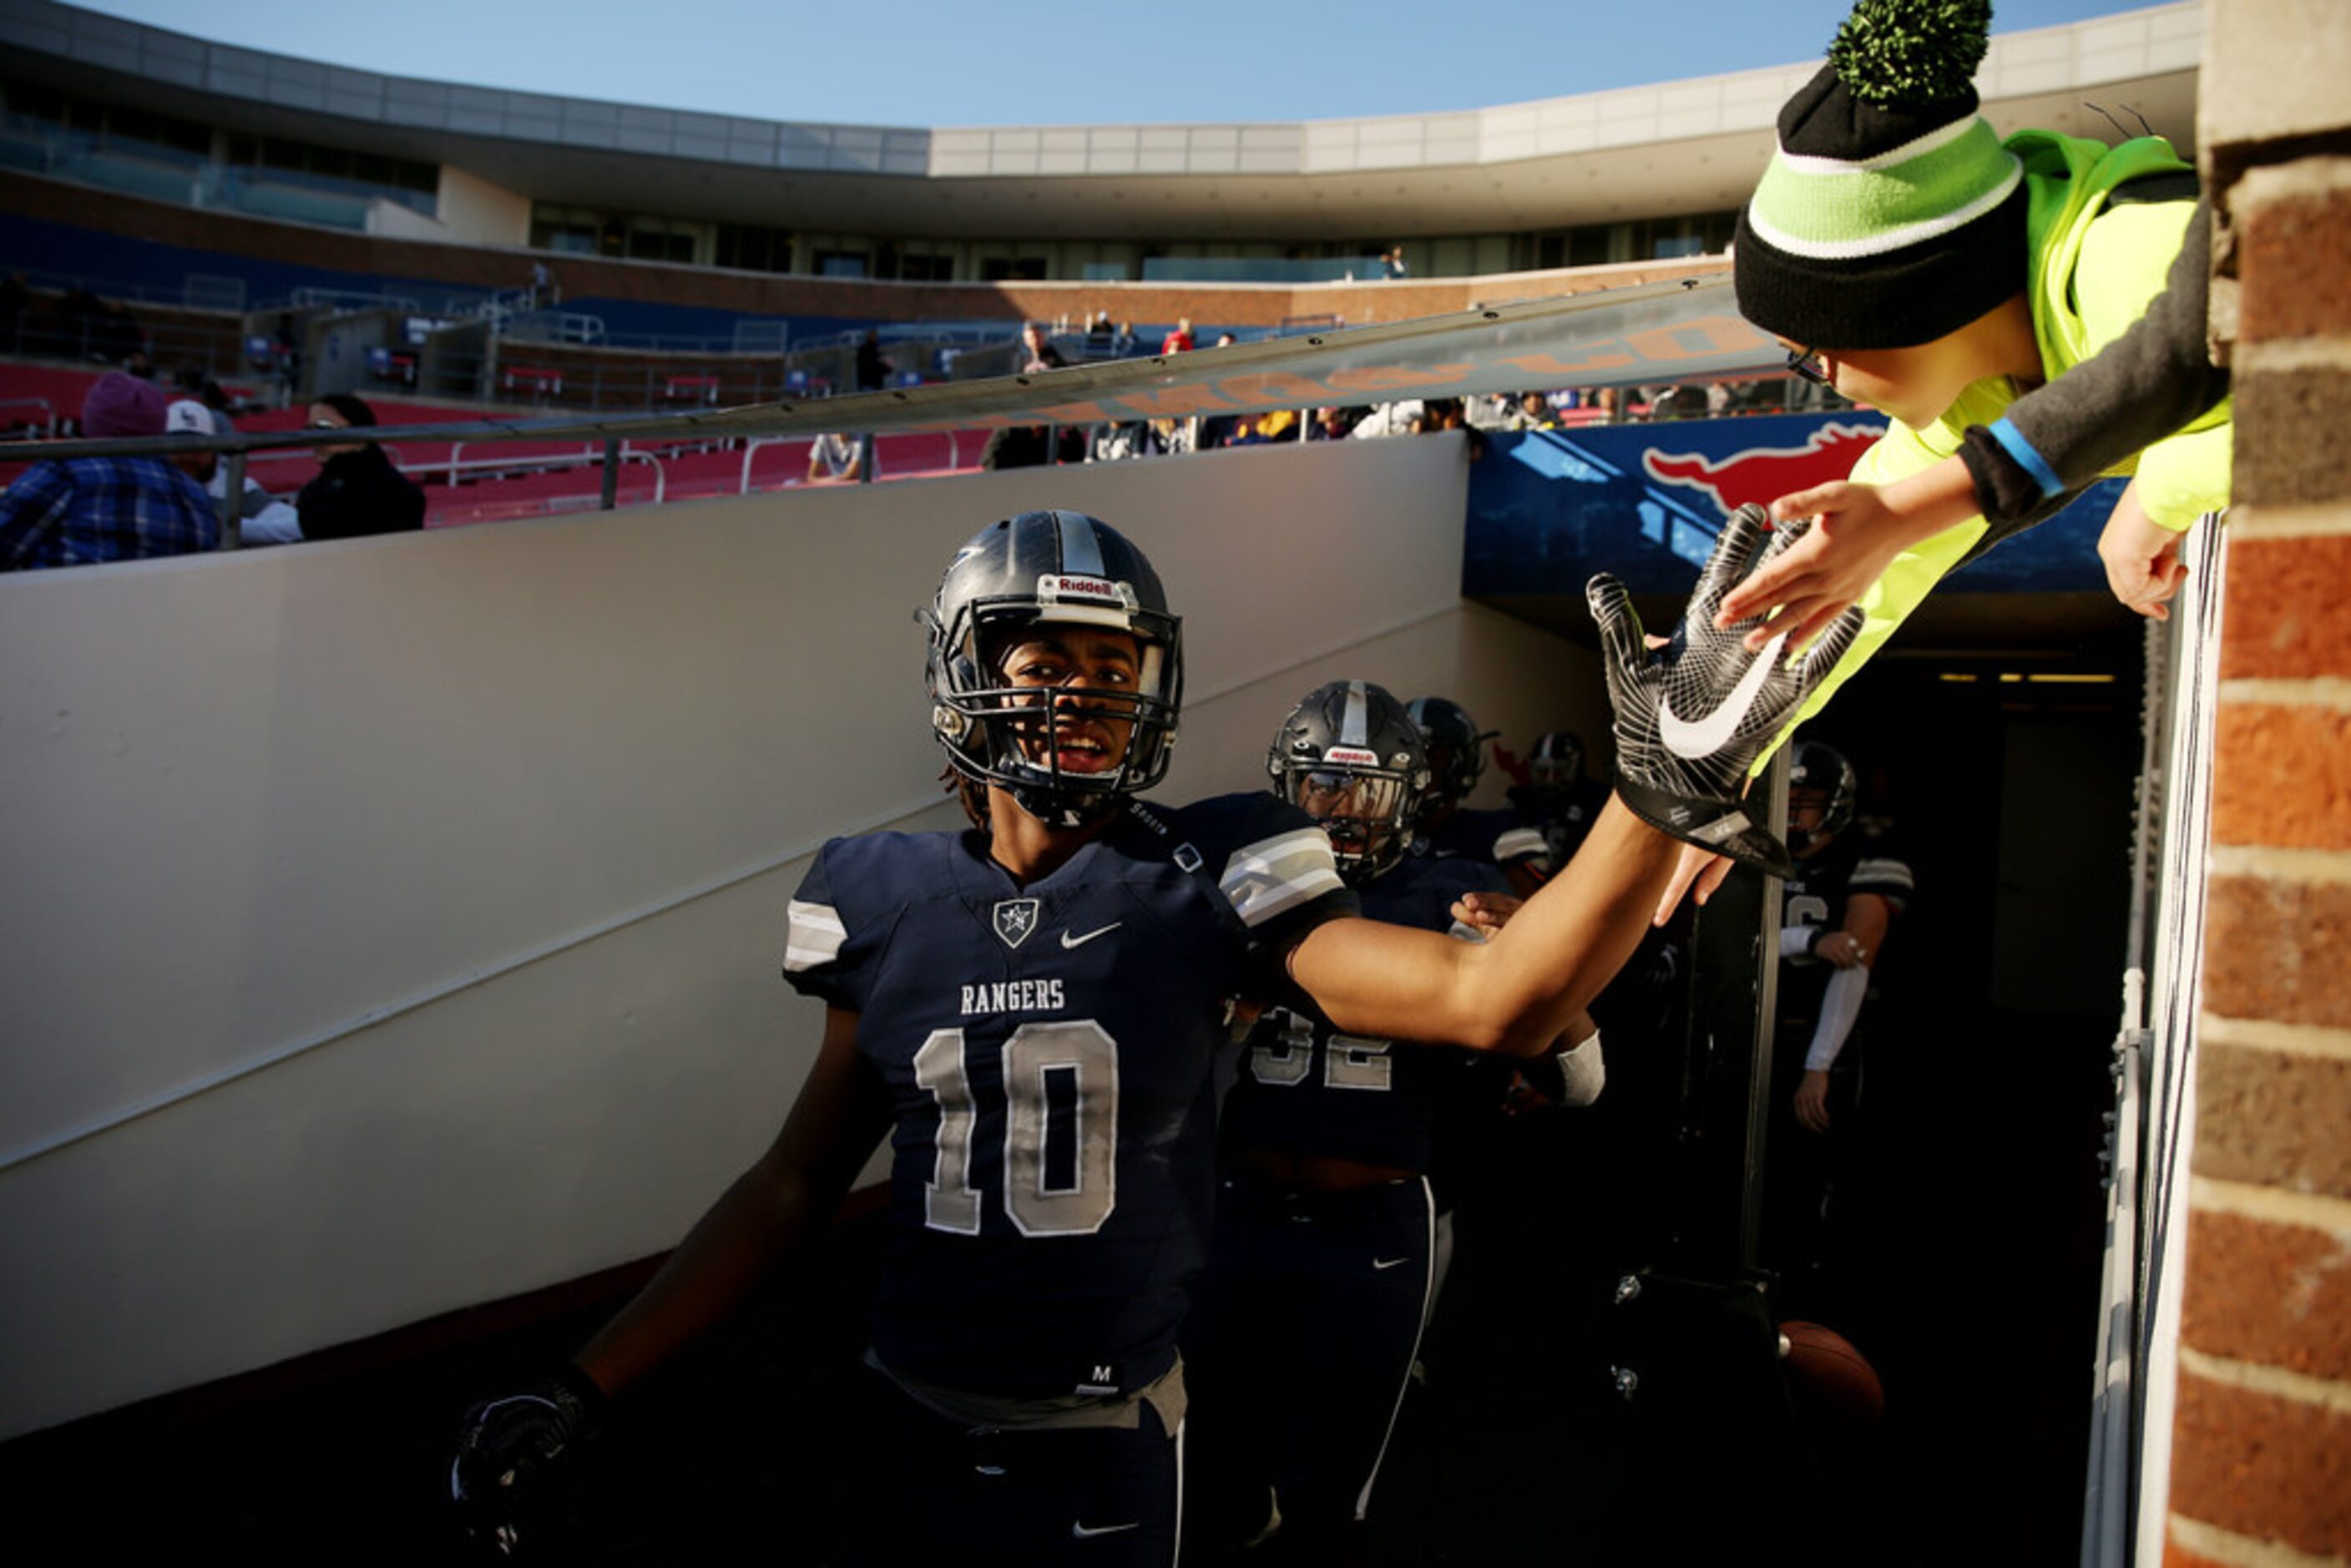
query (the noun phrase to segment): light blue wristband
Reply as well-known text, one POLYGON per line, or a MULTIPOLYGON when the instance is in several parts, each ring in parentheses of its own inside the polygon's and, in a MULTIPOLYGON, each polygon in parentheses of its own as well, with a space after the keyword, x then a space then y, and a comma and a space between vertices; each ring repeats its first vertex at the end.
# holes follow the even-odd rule
POLYGON ((1988 428, 1991 436, 2035 481, 2044 500, 2059 495, 2065 487, 2054 470, 2004 415, 1988 428))

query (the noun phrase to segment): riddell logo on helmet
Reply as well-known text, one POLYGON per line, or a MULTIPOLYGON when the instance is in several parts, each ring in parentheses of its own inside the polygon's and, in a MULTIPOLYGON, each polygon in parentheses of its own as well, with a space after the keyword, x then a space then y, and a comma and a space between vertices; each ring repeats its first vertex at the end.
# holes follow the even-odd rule
POLYGON ((1846 478, 1862 452, 1884 434, 1881 425, 1834 422, 1814 430, 1799 448, 1747 447, 1718 460, 1698 453, 1667 453, 1653 448, 1644 455, 1643 466, 1652 478, 1666 484, 1706 492, 1726 515, 1747 504, 1767 505, 1780 497, 1821 484, 1846 478))
POLYGON ((1334 746, 1325 751, 1323 760, 1334 764, 1377 768, 1380 761, 1378 755, 1371 750, 1349 746, 1334 746))
POLYGON ((1123 585, 1095 577, 1061 574, 1049 574, 1039 580, 1039 598, 1049 602, 1065 599, 1085 599, 1123 605, 1128 602, 1131 594, 1122 591, 1123 585))

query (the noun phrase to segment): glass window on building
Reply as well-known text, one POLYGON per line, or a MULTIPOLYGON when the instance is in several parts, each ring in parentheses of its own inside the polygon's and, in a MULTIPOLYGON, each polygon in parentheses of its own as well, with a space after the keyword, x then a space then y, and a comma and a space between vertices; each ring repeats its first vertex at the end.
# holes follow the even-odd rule
POLYGON ((719 224, 716 230, 715 265, 722 267, 772 273, 788 273, 793 269, 794 238, 789 231, 760 225, 719 224))
POLYGON ((650 260, 690 265, 695 260, 695 239, 693 234, 664 226, 650 226, 632 222, 627 229, 624 254, 629 259, 650 260))
POLYGON ((1042 281, 1048 277, 1048 258, 1041 256, 984 258, 980 264, 981 280, 985 282, 1025 281, 1042 281))

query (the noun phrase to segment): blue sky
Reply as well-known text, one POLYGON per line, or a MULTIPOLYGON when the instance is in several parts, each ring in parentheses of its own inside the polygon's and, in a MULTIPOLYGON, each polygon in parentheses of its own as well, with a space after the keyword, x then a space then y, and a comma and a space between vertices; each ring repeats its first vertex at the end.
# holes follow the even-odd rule
MULTIPOLYGON (((86 7, 222 42, 406 76, 776 120, 913 126, 1280 120, 1468 109, 1820 58, 1849 0, 1581 0, 1453 5, 1439 0, 1288 0, 1227 6, 1139 6, 1047 0, 682 0, 620 5, 612 0, 399 0, 387 6, 286 0, 83 0, 86 7)), ((1998 33, 2132 10, 2124 0, 1993 0, 1998 33)))

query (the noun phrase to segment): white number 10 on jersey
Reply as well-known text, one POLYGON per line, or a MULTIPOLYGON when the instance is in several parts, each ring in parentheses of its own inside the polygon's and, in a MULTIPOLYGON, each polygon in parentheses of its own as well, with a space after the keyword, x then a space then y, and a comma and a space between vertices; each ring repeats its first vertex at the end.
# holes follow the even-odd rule
MULTIPOLYGON (((1097 1231, 1115 1207, 1115 1163, 1119 1089, 1116 1044, 1095 1020, 1027 1022, 1013 1031, 1000 1049, 1001 1079, 1008 1101, 1002 1168, 1003 1200, 1007 1215, 1024 1236, 1082 1235, 1097 1231)), ((962 1029, 934 1030, 914 1058, 916 1083, 931 1094, 941 1113, 934 1168, 925 1196, 925 1223, 931 1228, 970 1236, 980 1233, 982 1193, 972 1185, 972 1137, 977 1117, 966 1061, 962 1029)))

